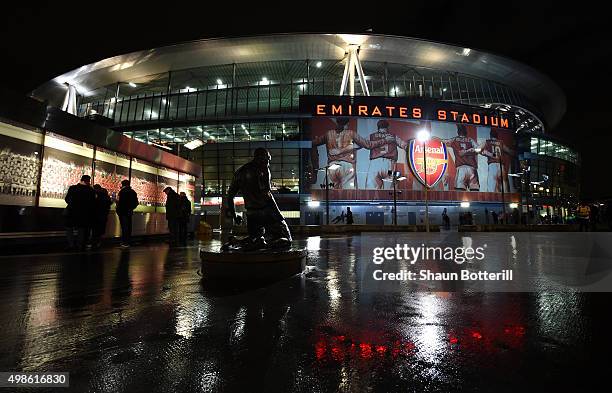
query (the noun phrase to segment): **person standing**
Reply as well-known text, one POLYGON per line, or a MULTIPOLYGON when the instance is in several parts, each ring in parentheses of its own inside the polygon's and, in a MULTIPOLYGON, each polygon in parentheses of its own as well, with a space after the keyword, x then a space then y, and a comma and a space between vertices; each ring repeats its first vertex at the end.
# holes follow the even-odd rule
POLYGON ((185 192, 180 192, 180 201, 181 215, 179 225, 179 243, 182 245, 187 245, 187 241, 188 227, 190 221, 191 215, 191 202, 187 197, 185 192))
POLYGON ((92 234, 92 248, 99 248, 101 244, 101 239, 105 232, 109 213, 112 202, 107 190, 98 184, 94 184, 95 200, 92 234))
POLYGON ((165 208, 166 210, 166 218, 168 222, 168 227, 170 235, 170 246, 176 246, 179 241, 179 229, 181 218, 181 204, 179 195, 172 188, 168 186, 163 191, 167 196, 165 208))
POLYGON ((497 212, 493 211, 492 210, 491 216, 492 214, 493 224, 497 225, 499 223, 498 219, 498 215, 497 212))
POLYGON ((578 211, 578 218, 580 226, 579 227, 579 231, 589 231, 590 223, 589 224, 591 214, 591 210, 588 204, 583 203, 579 206, 578 211))
POLYGON ((116 212, 119 218, 121 229, 121 247, 126 248, 130 246, 132 229, 132 223, 133 211, 139 204, 136 192, 131 188, 129 180, 125 179, 121 183, 121 188, 118 194, 116 202, 116 212))
POLYGON ((92 178, 88 175, 83 175, 78 184, 70 186, 66 195, 65 199, 67 206, 65 211, 68 243, 68 249, 76 249, 85 250, 88 242, 92 223, 91 217, 94 210, 95 198, 95 194, 90 184, 92 178), (74 233, 75 229, 77 232, 77 238, 75 242, 74 233))
POLYGON ((352 225, 354 222, 353 218, 353 214, 350 208, 351 207, 347 207, 346 219, 347 225, 352 225))
POLYGON ((450 230, 450 219, 447 213, 447 209, 445 207, 442 214, 442 219, 444 226, 444 227, 446 230, 450 230))

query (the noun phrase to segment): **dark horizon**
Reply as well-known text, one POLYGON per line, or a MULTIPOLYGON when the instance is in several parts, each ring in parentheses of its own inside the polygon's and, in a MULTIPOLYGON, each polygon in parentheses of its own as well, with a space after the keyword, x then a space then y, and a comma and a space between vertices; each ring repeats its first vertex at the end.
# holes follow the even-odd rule
POLYGON ((53 3, 34 6, 13 5, 6 7, 5 15, 10 16, 0 28, 4 37, 15 37, 2 41, 4 88, 26 95, 37 86, 63 73, 98 60, 134 51, 205 38, 261 34, 301 32, 342 32, 383 34, 407 36, 459 45, 501 55, 531 66, 549 77, 559 85, 566 95, 568 109, 558 126, 547 129, 548 133, 568 142, 582 153, 581 192, 583 199, 612 198, 612 183, 594 179, 591 173, 605 169, 605 154, 589 154, 594 145, 610 145, 612 138, 606 131, 606 93, 610 84, 607 68, 612 58, 612 50, 606 44, 609 33, 602 14, 568 6, 525 3, 514 3, 503 7, 481 2, 459 4, 442 1, 431 1, 424 4, 414 4, 405 12, 391 12, 360 20, 347 16, 339 17, 335 11, 312 13, 286 10, 285 15, 261 7, 250 13, 224 17, 203 6, 179 7, 161 10, 142 5, 124 5, 121 10, 106 8, 87 10, 76 7, 65 9, 53 3))

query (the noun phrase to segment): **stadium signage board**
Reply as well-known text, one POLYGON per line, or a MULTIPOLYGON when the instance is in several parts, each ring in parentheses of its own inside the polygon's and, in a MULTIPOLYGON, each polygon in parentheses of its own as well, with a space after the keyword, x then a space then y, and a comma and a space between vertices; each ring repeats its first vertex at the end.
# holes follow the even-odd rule
POLYGON ((436 137, 432 137, 431 139, 425 142, 421 142, 415 139, 411 140, 408 147, 408 158, 411 170, 419 182, 428 188, 434 187, 443 177, 448 166, 448 153, 445 143, 440 139, 436 137))
POLYGON ((301 95, 300 100, 300 111, 316 117, 323 116, 331 117, 346 116, 414 119, 419 120, 430 120, 487 126, 505 129, 514 129, 512 119, 498 111, 478 107, 422 98, 407 97, 399 98, 395 97, 361 96, 352 97, 346 96, 315 96, 301 95))

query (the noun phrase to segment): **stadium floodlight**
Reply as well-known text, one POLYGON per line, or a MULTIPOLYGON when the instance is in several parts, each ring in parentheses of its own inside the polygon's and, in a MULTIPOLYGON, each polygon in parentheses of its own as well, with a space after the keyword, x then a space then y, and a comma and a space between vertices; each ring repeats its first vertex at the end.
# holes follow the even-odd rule
POLYGON ((425 129, 422 129, 417 132, 417 139, 421 142, 425 142, 429 140, 431 136, 429 131, 425 129))

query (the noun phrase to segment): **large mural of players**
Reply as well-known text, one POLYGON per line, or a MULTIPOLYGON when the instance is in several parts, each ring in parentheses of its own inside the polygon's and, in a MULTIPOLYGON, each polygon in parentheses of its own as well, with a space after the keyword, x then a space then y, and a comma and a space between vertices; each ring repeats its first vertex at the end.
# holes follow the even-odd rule
POLYGON ((407 178, 396 186, 400 189, 422 191, 423 187, 412 174, 407 159, 407 150, 410 140, 415 139, 418 132, 426 128, 433 137, 441 138, 446 144, 449 152, 448 167, 443 178, 431 191, 459 191, 499 193, 516 191, 508 179, 516 153, 513 131, 481 126, 446 122, 392 119, 345 117, 318 117, 310 120, 307 131, 311 133, 312 147, 308 166, 311 170, 310 185, 313 190, 324 188, 326 166, 332 188, 338 190, 387 190, 393 187, 391 173, 398 172, 407 178))

